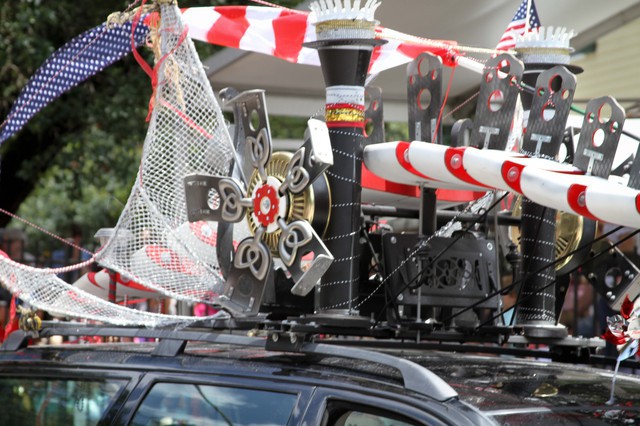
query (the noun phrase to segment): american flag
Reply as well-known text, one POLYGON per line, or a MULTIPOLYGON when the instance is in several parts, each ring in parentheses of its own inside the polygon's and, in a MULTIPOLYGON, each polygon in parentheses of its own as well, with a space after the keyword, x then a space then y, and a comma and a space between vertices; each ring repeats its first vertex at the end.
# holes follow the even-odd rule
MULTIPOLYGON (((29 80, 14 103, 5 121, 0 124, 0 144, 22 128, 34 115, 54 99, 120 59, 131 51, 131 32, 132 24, 128 22, 120 26, 108 27, 104 24, 87 31, 73 39, 50 56, 29 80)), ((149 31, 149 27, 140 23, 135 29, 134 35, 135 43, 139 46, 143 44, 149 31)))
POLYGON ((515 15, 502 36, 496 47, 496 50, 509 50, 515 48, 515 40, 517 35, 523 35, 527 31, 541 26, 540 22, 534 2, 534 0, 523 0, 515 15), (528 15, 529 23, 527 25, 527 5, 530 4, 530 10, 528 15))

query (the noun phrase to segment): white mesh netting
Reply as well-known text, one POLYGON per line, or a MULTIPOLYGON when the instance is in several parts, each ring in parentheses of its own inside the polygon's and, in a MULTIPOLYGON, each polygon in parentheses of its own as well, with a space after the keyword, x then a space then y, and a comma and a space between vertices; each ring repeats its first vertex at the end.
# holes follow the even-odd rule
MULTIPOLYGON (((228 175, 234 154, 231 138, 224 119, 193 45, 180 18, 181 14, 176 6, 162 5, 161 23, 156 37, 157 75, 153 109, 137 178, 128 201, 110 239, 95 256, 97 262, 165 296, 188 301, 214 300, 223 282, 216 255, 217 224, 213 222, 188 223, 187 218, 183 177, 193 173, 228 175)), ((18 264, 6 258, 0 261, 0 278, 10 291, 37 308, 61 315, 74 316, 118 324, 135 324, 151 326, 188 321, 193 318, 146 313, 113 304, 73 287, 56 277, 55 271, 37 269, 18 264)), ((248 234, 248 225, 241 223, 233 229, 236 235, 248 234)))
POLYGON ((233 158, 232 142, 221 111, 191 41, 186 35, 186 30, 181 21, 178 8, 174 6, 162 6, 160 33, 160 51, 157 69, 157 85, 153 111, 143 151, 140 169, 130 197, 117 225, 113 237, 97 255, 98 262, 148 287, 168 296, 184 300, 209 300, 221 283, 215 251, 216 224, 212 222, 191 224, 187 221, 185 194, 183 179, 187 174, 200 173, 215 175, 227 175, 233 158))

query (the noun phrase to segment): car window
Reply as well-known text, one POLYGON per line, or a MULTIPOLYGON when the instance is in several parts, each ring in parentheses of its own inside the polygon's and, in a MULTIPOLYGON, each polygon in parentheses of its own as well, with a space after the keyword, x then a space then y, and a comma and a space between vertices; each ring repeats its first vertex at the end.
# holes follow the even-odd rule
POLYGON ((298 395, 267 391, 197 384, 158 383, 154 385, 140 406, 133 419, 131 424, 138 426, 177 425, 187 424, 193 426, 207 425, 262 426, 286 425, 291 415, 297 400, 298 395))
POLYGON ((390 418, 377 414, 366 413, 358 411, 350 411, 339 417, 333 425, 338 426, 411 426, 413 424, 390 418))
POLYGON ((322 422, 322 426, 413 426, 419 424, 414 422, 397 413, 387 411, 378 407, 369 407, 363 404, 355 404, 350 402, 333 400, 329 402, 322 422))
POLYGON ((127 380, 75 380, 52 378, 30 377, 0 377, 0 425, 7 425, 13 424, 20 425, 63 426, 71 425, 76 426, 97 425, 111 403, 126 384, 127 380))

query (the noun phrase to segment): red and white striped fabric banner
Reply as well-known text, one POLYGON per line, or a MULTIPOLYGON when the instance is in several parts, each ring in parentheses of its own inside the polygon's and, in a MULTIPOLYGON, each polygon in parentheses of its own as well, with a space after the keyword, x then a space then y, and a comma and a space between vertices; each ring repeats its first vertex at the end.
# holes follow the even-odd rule
MULTIPOLYGON (((304 47, 303 43, 316 41, 316 34, 313 22, 313 14, 301 11, 282 8, 258 6, 219 6, 217 7, 196 7, 183 9, 183 20, 188 28, 188 33, 191 38, 213 44, 271 55, 295 63, 320 66, 316 49, 304 47)), ((377 34, 379 38, 385 39, 389 42, 374 49, 369 73, 374 74, 410 62, 422 52, 428 51, 441 57, 446 65, 455 66, 456 41, 439 41, 423 39, 388 30, 382 27, 377 27, 377 34)))

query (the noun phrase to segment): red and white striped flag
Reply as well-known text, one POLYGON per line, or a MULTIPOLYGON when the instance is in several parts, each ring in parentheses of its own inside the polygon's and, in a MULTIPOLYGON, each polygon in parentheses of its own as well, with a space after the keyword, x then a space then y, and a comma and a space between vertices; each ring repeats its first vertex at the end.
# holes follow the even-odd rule
MULTIPOLYGON (((303 47, 303 43, 315 41, 316 35, 312 14, 301 11, 274 7, 252 6, 220 6, 218 7, 197 7, 183 9, 183 20, 189 30, 189 36, 194 39, 218 45, 267 54, 295 63, 314 65, 320 64, 316 49, 303 47)), ((454 66, 453 56, 455 52, 456 41, 438 41, 422 39, 377 27, 377 35, 381 38, 388 39, 387 43, 376 48, 373 53, 369 73, 374 74, 409 62, 422 52, 428 51, 441 57, 447 65, 454 66)))
POLYGON ((523 0, 515 15, 502 36, 496 47, 496 50, 509 50, 514 48, 516 36, 524 34, 541 25, 534 2, 534 0, 523 0))
MULTIPOLYGON (((132 43, 137 46, 144 44, 152 22, 158 18, 158 14, 149 14, 139 24, 132 35, 132 23, 110 28, 103 24, 80 35, 56 51, 37 71, 20 93, 7 118, 0 125, 0 144, 18 131, 39 111, 59 96, 112 64, 131 51, 132 43)), ((182 8, 184 22, 188 28, 188 34, 191 38, 214 44, 268 54, 291 62, 312 65, 320 65, 316 49, 304 48, 303 43, 317 40, 311 14, 306 12, 276 7, 248 6, 182 8)), ((456 43, 452 41, 439 41, 422 39, 379 27, 376 34, 390 42, 374 49, 369 74, 377 74, 384 70, 408 63, 421 53, 427 51, 440 56, 446 65, 455 66, 456 43)))

